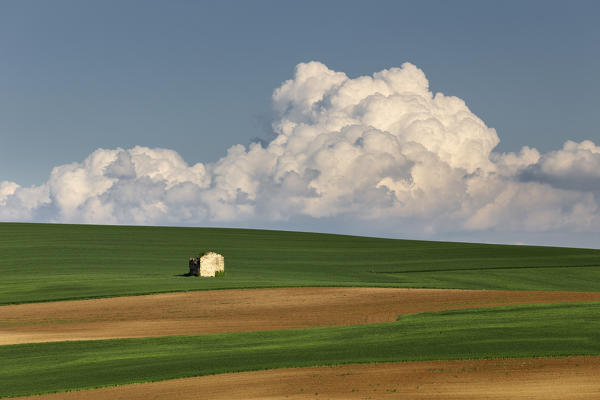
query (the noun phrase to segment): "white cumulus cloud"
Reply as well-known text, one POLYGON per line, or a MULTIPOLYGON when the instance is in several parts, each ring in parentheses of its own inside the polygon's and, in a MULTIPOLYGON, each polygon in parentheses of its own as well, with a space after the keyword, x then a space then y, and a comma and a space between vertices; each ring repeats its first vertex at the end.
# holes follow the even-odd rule
POLYGON ((12 182, 0 182, 0 218, 6 220, 144 224, 250 224, 254 221, 283 221, 294 218, 336 218, 360 224, 383 221, 401 226, 409 221, 411 229, 424 232, 503 230, 533 232, 600 232, 600 147, 589 141, 579 143, 567 141, 562 149, 544 154, 527 146, 518 153, 498 153, 493 150, 499 142, 497 133, 471 112, 462 99, 430 91, 428 81, 423 71, 411 64, 356 78, 331 70, 318 61, 298 64, 293 77, 273 92, 275 138, 267 144, 235 145, 216 163, 188 165, 175 151, 137 146, 130 149, 98 149, 82 161, 54 168, 45 184, 27 189, 12 182))

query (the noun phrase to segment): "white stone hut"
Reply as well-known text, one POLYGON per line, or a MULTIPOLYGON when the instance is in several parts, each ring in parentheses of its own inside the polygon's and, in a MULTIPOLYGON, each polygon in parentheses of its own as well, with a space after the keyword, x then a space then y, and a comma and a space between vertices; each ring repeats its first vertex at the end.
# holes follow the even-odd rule
POLYGON ((215 277, 218 272, 224 272, 224 257, 220 254, 213 252, 208 252, 203 254, 200 258, 200 277, 215 277))

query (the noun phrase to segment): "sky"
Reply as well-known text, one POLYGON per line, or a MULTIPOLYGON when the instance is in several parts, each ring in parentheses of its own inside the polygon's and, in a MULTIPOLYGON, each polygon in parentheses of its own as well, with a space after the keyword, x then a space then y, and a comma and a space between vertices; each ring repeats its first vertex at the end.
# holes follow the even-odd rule
POLYGON ((265 227, 394 237, 599 247, 600 239, 600 117, 599 109, 600 31, 596 20, 600 7, 596 1, 555 2, 409 1, 200 2, 196 1, 8 1, 0 2, 0 221, 23 221, 265 227), (422 146, 422 153, 416 154, 411 144, 422 146), (393 135, 392 143, 376 135, 393 135))

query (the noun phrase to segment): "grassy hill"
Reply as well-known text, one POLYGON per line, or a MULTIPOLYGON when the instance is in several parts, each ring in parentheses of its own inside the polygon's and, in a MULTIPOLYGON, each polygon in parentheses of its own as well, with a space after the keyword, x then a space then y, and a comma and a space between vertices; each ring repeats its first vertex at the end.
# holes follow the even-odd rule
MULTIPOLYGON (((0 223, 0 304, 141 294, 174 291, 243 288, 306 286, 364 286, 600 291, 600 250, 399 240, 307 233, 233 229, 0 223), (226 277, 205 279, 182 276, 187 270, 187 258, 207 250, 224 253, 226 265, 226 277)), ((577 303, 521 306, 437 312, 403 316, 391 323, 297 330, 168 337, 26 344, 0 346, 0 396, 79 389, 235 371, 298 366, 414 360, 580 355, 600 355, 600 303, 577 303)))
POLYGON ((398 240, 323 234, 242 229, 115 226, 0 223, 0 304, 140 294, 174 291, 239 288, 309 286, 377 286, 480 289, 516 289, 600 291, 600 250, 564 248, 398 240), (182 276, 187 270, 187 258, 205 250, 215 250, 225 255, 226 278, 204 279, 182 276))

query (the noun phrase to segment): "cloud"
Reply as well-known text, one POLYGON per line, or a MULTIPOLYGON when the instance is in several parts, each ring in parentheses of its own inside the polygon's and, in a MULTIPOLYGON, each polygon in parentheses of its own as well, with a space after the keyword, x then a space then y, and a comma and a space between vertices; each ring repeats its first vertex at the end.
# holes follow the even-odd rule
POLYGON ((353 224, 409 226, 416 234, 457 231, 600 232, 600 147, 589 141, 578 143, 567 141, 562 149, 544 154, 527 146, 518 153, 498 153, 493 151, 499 142, 497 133, 471 112, 462 99, 430 91, 428 81, 423 71, 411 64, 356 78, 329 69, 319 61, 298 64, 293 78, 283 83, 273 94, 275 136, 271 141, 232 146, 216 163, 188 165, 175 151, 137 146, 130 149, 98 149, 81 162, 55 167, 45 184, 27 189, 9 181, 0 183, 0 218, 7 220, 38 220, 87 223, 216 225, 221 224, 249 225, 306 218, 317 220, 340 219, 353 224))
POLYGON ((600 147, 588 140, 578 143, 568 140, 560 151, 553 151, 543 155, 538 162, 521 171, 520 176, 521 180, 526 181, 536 181, 546 183, 554 187, 579 191, 600 192, 600 147))

